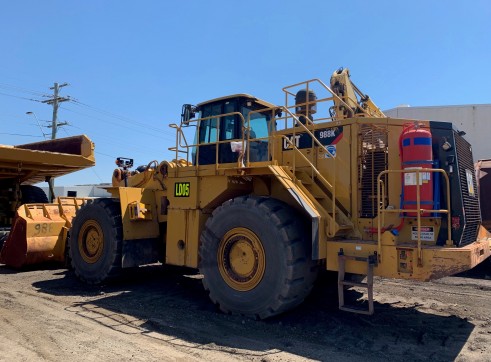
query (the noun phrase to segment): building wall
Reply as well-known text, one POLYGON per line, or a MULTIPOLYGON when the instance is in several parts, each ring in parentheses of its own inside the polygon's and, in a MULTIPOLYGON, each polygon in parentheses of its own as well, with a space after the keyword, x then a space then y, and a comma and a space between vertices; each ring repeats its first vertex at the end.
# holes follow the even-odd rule
MULTIPOLYGON (((69 191, 76 192, 76 197, 109 197, 112 195, 106 191, 99 186, 95 185, 89 185, 85 186, 54 186, 55 197, 62 196, 69 196, 69 191)), ((49 187, 41 187, 46 194, 49 195, 49 187)))
POLYGON ((464 137, 472 144, 474 160, 491 158, 491 104, 485 104, 483 105, 467 105, 445 106, 415 107, 398 107, 383 112, 389 117, 439 121, 449 121, 453 123, 455 128, 466 133, 464 137))

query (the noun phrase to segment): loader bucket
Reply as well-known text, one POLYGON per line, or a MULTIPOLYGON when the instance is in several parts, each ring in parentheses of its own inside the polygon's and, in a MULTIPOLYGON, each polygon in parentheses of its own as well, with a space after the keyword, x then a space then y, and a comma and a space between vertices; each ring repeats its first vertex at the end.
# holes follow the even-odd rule
POLYGON ((71 222, 76 211, 84 201, 84 199, 66 198, 58 198, 57 203, 49 204, 24 204, 18 209, 9 235, 0 253, 0 262, 15 268, 19 268, 28 265, 51 261, 64 262, 65 258, 65 250, 68 231, 71 226, 71 222))

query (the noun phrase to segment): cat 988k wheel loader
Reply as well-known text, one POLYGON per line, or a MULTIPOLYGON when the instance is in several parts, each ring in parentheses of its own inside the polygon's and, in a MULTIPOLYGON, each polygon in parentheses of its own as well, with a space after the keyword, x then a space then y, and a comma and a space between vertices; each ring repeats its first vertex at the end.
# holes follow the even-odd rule
POLYGON ((169 125, 176 131, 175 157, 173 161, 153 162, 132 172, 132 159, 120 158, 113 176, 112 197, 92 200, 80 207, 73 219, 68 242, 72 265, 79 278, 89 283, 98 283, 117 276, 122 269, 155 262, 197 268, 203 275, 203 283, 211 298, 223 311, 259 318, 267 318, 299 305, 310 292, 319 267, 338 272, 339 303, 342 310, 354 310, 344 302, 344 288, 354 285, 368 289, 368 306, 362 313, 373 314, 373 276, 427 281, 471 269, 490 255, 488 233, 482 228, 471 146, 450 123, 389 118, 350 81, 348 69, 339 69, 332 75, 330 85, 315 79, 284 87, 285 105, 277 106, 247 94, 237 94, 183 107, 180 124, 169 125), (347 276, 355 274, 368 276, 365 283, 355 282, 347 276))

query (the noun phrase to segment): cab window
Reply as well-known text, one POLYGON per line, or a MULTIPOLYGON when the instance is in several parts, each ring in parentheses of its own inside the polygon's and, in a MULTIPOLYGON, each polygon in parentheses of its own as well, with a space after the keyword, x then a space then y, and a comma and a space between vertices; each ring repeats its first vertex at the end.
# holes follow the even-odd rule
MULTIPOLYGON (((250 118, 249 127, 251 131, 250 138, 268 138, 270 133, 270 126, 271 112, 264 113, 251 113, 250 118)), ((243 107, 242 112, 246 120, 252 110, 248 107, 243 107)))
MULTIPOLYGON (((200 122, 199 137, 199 143, 213 143, 217 141, 218 131, 218 118, 211 118, 209 119, 205 119, 200 122)), ((200 118, 206 118, 214 115, 218 115, 221 113, 221 109, 220 104, 216 105, 204 107, 201 113, 200 118)))

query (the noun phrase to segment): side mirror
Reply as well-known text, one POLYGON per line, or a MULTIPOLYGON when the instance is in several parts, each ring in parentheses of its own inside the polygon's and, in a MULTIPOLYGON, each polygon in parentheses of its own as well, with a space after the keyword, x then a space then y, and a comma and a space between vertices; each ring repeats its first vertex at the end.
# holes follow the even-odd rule
POLYGON ((183 124, 187 125, 191 119, 195 117, 195 113, 197 110, 198 109, 194 106, 190 104, 184 104, 182 108, 181 119, 181 124, 183 124))

